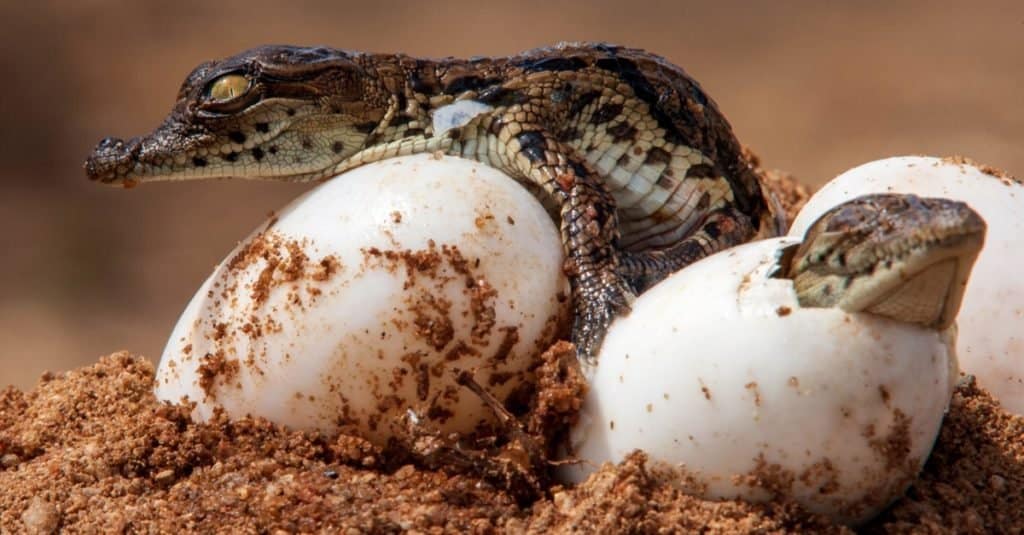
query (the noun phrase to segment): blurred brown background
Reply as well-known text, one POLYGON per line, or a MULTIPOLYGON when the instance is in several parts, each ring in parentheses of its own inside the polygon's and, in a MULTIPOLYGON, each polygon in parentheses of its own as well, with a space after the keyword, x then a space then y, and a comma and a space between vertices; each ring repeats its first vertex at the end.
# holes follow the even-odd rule
POLYGON ((271 210, 280 207, 307 187, 282 184, 231 182, 157 184, 128 191, 103 188, 85 181, 80 164, 101 137, 138 135, 154 127, 169 109, 181 81, 196 63, 262 43, 325 44, 344 48, 404 52, 424 56, 503 55, 562 40, 605 40, 650 49, 685 67, 720 104, 742 141, 757 150, 767 166, 788 170, 814 185, 858 163, 902 153, 963 154, 1021 176, 1024 171, 1024 9, 1019 1, 975 3, 850 3, 833 7, 822 2, 671 2, 643 1, 387 2, 222 0, 215 2, 1 0, 0 7, 0 267, 0 383, 29 387, 43 370, 64 370, 94 361, 99 355, 125 348, 157 359, 179 312, 215 264, 271 210))

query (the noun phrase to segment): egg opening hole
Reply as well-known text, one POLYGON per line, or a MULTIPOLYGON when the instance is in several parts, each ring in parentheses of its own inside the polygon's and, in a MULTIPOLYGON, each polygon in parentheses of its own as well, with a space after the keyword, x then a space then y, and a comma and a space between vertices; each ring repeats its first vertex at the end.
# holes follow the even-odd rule
POLYGON ((775 264, 768 275, 769 278, 793 280, 792 270, 790 269, 793 259, 801 244, 800 241, 787 246, 783 247, 778 251, 775 264))

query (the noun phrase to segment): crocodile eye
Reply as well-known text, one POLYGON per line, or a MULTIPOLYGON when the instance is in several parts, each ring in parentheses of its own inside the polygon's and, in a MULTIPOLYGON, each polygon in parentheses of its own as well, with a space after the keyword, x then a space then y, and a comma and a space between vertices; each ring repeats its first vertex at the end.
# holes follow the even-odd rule
POLYGON ((207 93, 210 98, 216 102, 223 102, 244 95, 250 88, 250 80, 241 74, 226 74, 216 79, 208 86, 207 93))

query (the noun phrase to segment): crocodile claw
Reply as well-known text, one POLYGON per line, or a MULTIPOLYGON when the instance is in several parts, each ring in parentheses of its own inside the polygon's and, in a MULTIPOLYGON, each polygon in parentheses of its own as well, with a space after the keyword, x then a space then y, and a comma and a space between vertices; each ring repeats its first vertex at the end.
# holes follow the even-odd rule
POLYGON ((578 361, 587 366, 596 366, 599 351, 609 327, 615 318, 629 313, 635 294, 624 279, 611 273, 601 273, 601 276, 585 279, 593 283, 581 285, 577 292, 577 312, 572 333, 572 340, 576 348, 578 361))

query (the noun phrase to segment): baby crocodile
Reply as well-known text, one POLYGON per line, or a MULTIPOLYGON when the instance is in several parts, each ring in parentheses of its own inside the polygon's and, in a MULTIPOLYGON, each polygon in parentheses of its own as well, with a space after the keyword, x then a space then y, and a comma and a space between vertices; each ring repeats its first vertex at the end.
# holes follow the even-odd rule
POLYGON ((960 306, 971 269, 984 243, 986 223, 974 210, 962 202, 904 194, 873 194, 855 198, 828 211, 810 226, 801 245, 794 251, 783 276, 793 279, 800 305, 814 307, 838 307, 849 312, 865 312, 941 330, 952 326, 960 306))
POLYGON ((648 52, 606 44, 574 43, 528 51, 513 57, 430 60, 398 54, 370 54, 319 47, 263 46, 220 61, 203 62, 185 79, 168 119, 149 135, 127 140, 103 139, 84 165, 90 180, 126 186, 148 181, 232 177, 296 181, 323 180, 362 164, 400 155, 435 152, 478 160, 503 171, 528 187, 559 223, 576 314, 572 337, 581 358, 592 364, 609 323, 628 310, 634 296, 680 268, 720 250, 748 241, 761 229, 773 224, 756 176, 725 118, 697 83, 680 68, 648 52))

